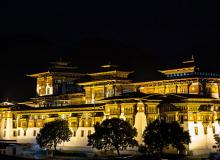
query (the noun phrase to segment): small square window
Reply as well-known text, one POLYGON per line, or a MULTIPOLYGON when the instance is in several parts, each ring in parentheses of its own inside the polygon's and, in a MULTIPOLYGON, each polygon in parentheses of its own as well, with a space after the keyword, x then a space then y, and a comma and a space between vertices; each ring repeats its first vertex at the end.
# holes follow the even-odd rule
POLYGON ((17 135, 17 131, 13 131, 13 136, 16 137, 17 135))
POLYGON ((213 130, 214 135, 215 133, 215 126, 213 126, 212 128, 213 130))
POLYGON ((198 135, 198 127, 195 127, 195 135, 198 135))
POLYGON ((74 129, 73 133, 73 137, 76 137, 76 131, 74 129))
POLYGON ((207 127, 204 127, 204 134, 207 135, 207 127))
POLYGON ((33 136, 36 136, 36 130, 33 131, 33 136))
POLYGON ((84 130, 81 130, 81 137, 84 137, 84 130))
POLYGON ((91 135, 91 130, 88 130, 88 135, 91 135))

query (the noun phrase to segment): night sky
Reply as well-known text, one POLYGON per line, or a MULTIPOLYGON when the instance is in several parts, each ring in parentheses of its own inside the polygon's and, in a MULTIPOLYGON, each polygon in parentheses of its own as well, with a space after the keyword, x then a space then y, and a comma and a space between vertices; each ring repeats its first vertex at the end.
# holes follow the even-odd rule
POLYGON ((195 3, 184 0, 172 1, 151 1, 143 3, 133 1, 133 3, 127 2, 119 2, 114 3, 110 1, 106 2, 85 1, 76 4, 74 0, 56 1, 20 1, 14 0, 0 3, 0 52, 1 58, 0 69, 1 73, 0 86, 0 101, 5 99, 21 101, 35 96, 35 81, 25 76, 26 74, 35 73, 39 71, 46 71, 50 62, 62 58, 71 62, 85 72, 94 70, 97 66, 108 63, 110 61, 115 64, 119 64, 135 71, 135 79, 139 81, 149 80, 157 78, 157 70, 178 64, 185 59, 189 59, 193 53, 196 58, 206 68, 211 69, 220 70, 219 60, 220 56, 220 20, 219 5, 211 2, 207 3, 194 1, 195 3))

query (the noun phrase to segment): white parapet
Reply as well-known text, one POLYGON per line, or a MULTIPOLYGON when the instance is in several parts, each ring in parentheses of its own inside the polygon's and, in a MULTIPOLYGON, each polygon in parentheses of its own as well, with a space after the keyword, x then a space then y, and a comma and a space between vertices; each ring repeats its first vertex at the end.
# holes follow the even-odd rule
POLYGON ((204 125, 202 122, 196 122, 198 123, 192 122, 186 122, 188 123, 188 127, 189 133, 191 137, 191 142, 189 145, 189 150, 193 152, 193 155, 198 155, 207 154, 212 151, 214 151, 216 150, 212 147, 215 145, 214 134, 216 134, 220 132, 220 127, 217 121, 213 123, 208 123, 206 127, 207 127, 207 131, 205 134, 205 130, 204 125))

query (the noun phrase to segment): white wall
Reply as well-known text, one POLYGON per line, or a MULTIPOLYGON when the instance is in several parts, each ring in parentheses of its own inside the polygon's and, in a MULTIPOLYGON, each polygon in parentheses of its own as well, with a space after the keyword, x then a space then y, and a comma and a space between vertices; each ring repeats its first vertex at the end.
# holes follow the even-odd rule
POLYGON ((188 123, 188 127, 189 133, 191 137, 191 142, 189 145, 189 150, 193 151, 193 154, 196 155, 203 154, 207 154, 211 151, 215 151, 215 149, 213 149, 213 145, 215 145, 214 134, 216 134, 220 132, 220 127, 217 121, 216 121, 213 123, 208 124, 207 129, 207 134, 204 134, 204 128, 202 122, 196 122, 198 123, 190 122, 186 122, 188 123), (195 134, 195 127, 198 127, 198 135, 195 134), (213 125, 215 128, 215 133, 213 133, 213 125))

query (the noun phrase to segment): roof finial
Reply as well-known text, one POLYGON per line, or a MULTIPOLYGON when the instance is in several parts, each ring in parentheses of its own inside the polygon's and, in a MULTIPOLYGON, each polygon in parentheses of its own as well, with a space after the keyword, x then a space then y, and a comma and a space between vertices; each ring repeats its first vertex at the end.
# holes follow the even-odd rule
POLYGON ((193 53, 191 58, 194 62, 194 55, 193 53))

